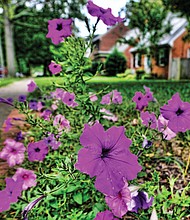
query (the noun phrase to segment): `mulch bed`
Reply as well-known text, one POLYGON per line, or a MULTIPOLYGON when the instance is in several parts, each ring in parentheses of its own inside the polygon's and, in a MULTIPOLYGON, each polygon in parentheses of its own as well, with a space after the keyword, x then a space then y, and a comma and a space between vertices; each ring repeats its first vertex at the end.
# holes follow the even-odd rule
MULTIPOLYGON (((3 125, 3 126, 0 130, 0 151, 1 151, 4 145, 3 142, 8 138, 10 138, 15 139, 16 135, 19 131, 23 129, 25 130, 28 125, 22 121, 18 120, 14 120, 13 124, 15 125, 11 127, 9 131, 5 132, 4 130, 5 126, 5 121, 3 125)), ((10 168, 6 162, 4 160, 0 159, 0 185, 3 183, 5 178, 11 176, 11 174, 14 168, 10 168)), ((19 118, 23 120, 25 119, 25 117, 24 115, 19 113, 18 110, 14 109, 9 115, 8 118, 19 118)))

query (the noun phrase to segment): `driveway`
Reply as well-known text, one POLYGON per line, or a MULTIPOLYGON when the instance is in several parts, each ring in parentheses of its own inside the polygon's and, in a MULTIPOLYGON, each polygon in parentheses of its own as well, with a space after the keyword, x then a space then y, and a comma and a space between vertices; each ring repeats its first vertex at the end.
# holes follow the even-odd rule
MULTIPOLYGON (((30 78, 27 79, 24 79, 13 83, 1 88, 0 89, 0 97, 4 98, 8 98, 10 97, 14 99, 17 99, 20 94, 26 95, 27 93, 27 88, 28 90, 27 84, 29 84, 32 79, 30 78)), ((0 129, 2 126, 4 121, 13 109, 14 108, 10 106, 2 103, 0 103, 0 129)))

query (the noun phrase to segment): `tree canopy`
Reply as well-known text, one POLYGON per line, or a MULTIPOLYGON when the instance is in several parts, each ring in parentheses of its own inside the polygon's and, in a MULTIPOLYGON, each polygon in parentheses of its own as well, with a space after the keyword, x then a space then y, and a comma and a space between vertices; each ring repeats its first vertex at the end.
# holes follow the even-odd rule
MULTIPOLYGON (((0 2, 3 9, 3 15, 1 20, 4 20, 4 28, 10 26, 12 27, 9 31, 13 37, 12 40, 12 51, 7 51, 8 55, 12 54, 15 48, 16 54, 16 58, 13 59, 17 62, 17 66, 19 71, 28 71, 31 64, 36 65, 42 65, 47 66, 47 62, 51 60, 52 55, 49 49, 51 42, 50 40, 46 38, 47 31, 48 21, 55 18, 67 18, 71 17, 81 19, 79 20, 84 20, 84 16, 81 12, 81 10, 86 1, 84 0, 35 0, 31 1, 23 0, 4 0, 0 2), (10 23, 5 23, 5 19, 9 22, 10 23), (6 11, 9 12, 5 15, 6 11)), ((10 38, 6 43, 6 46, 11 40, 10 38)), ((8 56, 7 58, 7 64, 9 61, 8 56)), ((11 71, 15 73, 15 69, 11 71)), ((6 35, 4 39, 7 39, 6 35)), ((6 32, 5 30, 5 34, 8 35, 6 32)), ((8 48, 5 49, 8 50, 8 48)))
POLYGON ((147 49, 147 43, 149 44, 149 48, 151 47, 155 47, 158 43, 160 39, 164 34, 169 32, 171 29, 169 22, 170 21, 166 22, 167 20, 168 10, 165 8, 160 0, 137 0, 139 1, 130 0, 126 5, 126 14, 127 18, 129 21, 129 27, 133 29, 133 28, 137 28, 139 32, 138 33, 138 39, 134 39, 129 41, 135 43, 143 48, 145 45, 147 49))

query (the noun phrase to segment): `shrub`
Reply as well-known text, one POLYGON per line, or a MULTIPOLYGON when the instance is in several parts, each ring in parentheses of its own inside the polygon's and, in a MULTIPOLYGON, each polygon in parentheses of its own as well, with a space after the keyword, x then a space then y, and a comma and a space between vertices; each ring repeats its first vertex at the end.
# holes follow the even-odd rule
POLYGON ((145 71, 141 69, 137 69, 139 70, 136 70, 136 77, 137 81, 138 79, 142 79, 142 77, 145 73, 145 71))
POLYGON ((126 67, 126 61, 127 63, 125 56, 120 52, 116 49, 114 49, 114 50, 107 58, 105 64, 105 68, 107 75, 112 76, 114 76, 119 73, 123 73, 125 71, 126 67))

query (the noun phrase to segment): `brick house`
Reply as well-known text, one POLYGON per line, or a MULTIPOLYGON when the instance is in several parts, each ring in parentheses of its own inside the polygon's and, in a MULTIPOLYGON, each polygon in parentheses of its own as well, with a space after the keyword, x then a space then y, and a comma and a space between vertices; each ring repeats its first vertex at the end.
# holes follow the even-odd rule
MULTIPOLYGON (((186 19, 182 18, 173 17, 171 21, 172 29, 170 34, 165 34, 161 39, 159 43, 159 47, 156 54, 157 54, 155 58, 152 58, 151 62, 150 61, 150 57, 143 53, 138 51, 137 48, 131 46, 127 44, 120 44, 116 42, 120 39, 118 38, 124 37, 128 39, 137 37, 138 33, 137 29, 130 30, 122 23, 119 24, 108 30, 105 34, 94 39, 95 50, 93 54, 93 57, 95 60, 98 59, 104 60, 108 54, 112 52, 115 47, 121 52, 123 52, 127 59, 127 68, 133 69, 138 70, 136 69, 141 69, 145 70, 145 72, 149 73, 151 72, 157 76, 157 77, 169 79, 170 78, 176 78, 173 73, 175 70, 176 62, 173 62, 179 59, 185 59, 190 58, 190 47, 190 43, 182 41, 186 33, 186 27, 187 23, 186 19), (152 64, 152 72, 150 69, 150 63, 152 64)), ((189 69, 185 72, 190 72, 189 69)), ((189 67, 190 65, 190 59, 189 60, 189 67)), ((189 74, 188 78, 190 78, 190 73, 189 74)))

